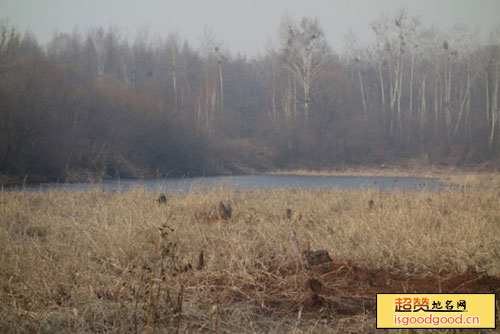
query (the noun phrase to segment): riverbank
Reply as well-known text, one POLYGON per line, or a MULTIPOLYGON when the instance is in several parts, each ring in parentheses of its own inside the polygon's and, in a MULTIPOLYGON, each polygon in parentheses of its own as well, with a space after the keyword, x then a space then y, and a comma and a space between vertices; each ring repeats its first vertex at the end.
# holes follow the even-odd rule
POLYGON ((464 166, 448 166, 424 164, 417 161, 408 161, 397 164, 389 164, 341 167, 328 169, 279 169, 257 170, 240 166, 232 171, 226 170, 220 170, 216 173, 198 175, 194 174, 190 175, 176 174, 159 175, 142 171, 116 177, 103 174, 93 174, 87 171, 79 173, 75 172, 68 173, 64 179, 53 179, 35 178, 27 176, 22 177, 11 177, 0 173, 0 186, 9 187, 25 185, 31 186, 43 183, 55 182, 66 183, 100 183, 122 179, 162 179, 167 177, 186 177, 246 175, 257 175, 261 174, 278 175, 342 176, 392 177, 436 178, 441 182, 449 185, 468 186, 500 187, 500 170, 494 164, 488 163, 464 166))
POLYGON ((374 298, 376 292, 401 292, 403 288, 419 292, 498 292, 500 288, 500 235, 498 191, 477 191, 426 193, 326 190, 239 190, 221 188, 211 191, 195 189, 186 194, 168 195, 164 204, 157 195, 140 188, 127 193, 53 191, 38 193, 17 191, 0 193, 0 284, 2 288, 0 307, 0 332, 205 332, 209 333, 298 332, 316 333, 333 332, 381 332, 375 329, 374 298), (300 245, 305 250, 326 250, 333 261, 308 267, 302 261, 290 236, 290 231, 295 231, 300 245), (221 201, 232 204, 232 217, 222 220, 218 206, 221 201))
POLYGON ((476 165, 464 167, 446 166, 410 166, 412 167, 397 165, 381 165, 374 167, 369 166, 365 167, 348 167, 340 169, 328 170, 309 170, 301 169, 279 170, 268 172, 272 175, 302 175, 325 176, 369 176, 392 177, 436 178, 445 184, 463 186, 475 186, 500 187, 500 172, 490 167, 482 165, 476 165))

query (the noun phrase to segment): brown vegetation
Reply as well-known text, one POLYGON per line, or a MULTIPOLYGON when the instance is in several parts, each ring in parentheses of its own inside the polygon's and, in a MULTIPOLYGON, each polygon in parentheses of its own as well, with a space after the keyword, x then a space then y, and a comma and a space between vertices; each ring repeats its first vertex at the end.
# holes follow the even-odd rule
POLYGON ((428 193, 322 190, 249 190, 221 189, 208 192, 194 189, 187 195, 169 195, 168 205, 157 205, 158 195, 138 189, 127 193, 109 193, 98 190, 87 192, 0 192, 0 331, 4 333, 25 332, 59 333, 74 332, 194 332, 209 333, 298 332, 313 333, 336 332, 375 332, 374 306, 376 292, 500 292, 500 203, 498 190, 428 193), (332 260, 306 267, 290 237, 290 231, 296 231, 299 246, 307 250, 325 250, 332 260), (217 216, 217 205, 223 199, 231 202, 234 209, 230 221, 217 216), (290 207, 294 212, 289 219, 284 214, 290 207))
POLYGON ((219 215, 221 219, 226 220, 232 217, 232 208, 230 203, 226 205, 221 201, 219 204, 218 208, 219 212, 219 215))
POLYGON ((458 173, 444 178, 444 181, 448 183, 463 186, 478 187, 499 188, 500 186, 500 172, 485 172, 481 173, 458 173))
POLYGON ((157 200, 160 205, 165 204, 167 204, 167 197, 164 193, 160 194, 157 200))

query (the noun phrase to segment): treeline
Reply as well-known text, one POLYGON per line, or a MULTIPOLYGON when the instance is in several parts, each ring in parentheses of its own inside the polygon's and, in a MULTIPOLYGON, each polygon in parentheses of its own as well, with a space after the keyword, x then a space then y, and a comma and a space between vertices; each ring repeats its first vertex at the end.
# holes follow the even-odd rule
POLYGON ((234 56, 206 32, 199 49, 195 49, 175 33, 165 37, 152 37, 144 30, 131 43, 115 29, 94 29, 86 33, 57 33, 47 45, 41 46, 31 34, 22 35, 6 23, 0 24, 0 174, 16 177, 28 176, 33 180, 63 180, 87 177, 144 177, 172 175, 203 175, 259 171, 274 168, 332 168, 346 165, 375 164, 413 159, 442 164, 460 164, 496 161, 500 147, 500 110, 499 106, 500 58, 500 29, 492 33, 487 43, 479 43, 474 32, 462 27, 449 33, 443 33, 401 13, 373 22, 376 45, 360 46, 352 37, 348 43, 348 55, 340 56, 331 50, 317 20, 305 18, 298 22, 285 17, 280 25, 279 46, 256 59, 234 56))

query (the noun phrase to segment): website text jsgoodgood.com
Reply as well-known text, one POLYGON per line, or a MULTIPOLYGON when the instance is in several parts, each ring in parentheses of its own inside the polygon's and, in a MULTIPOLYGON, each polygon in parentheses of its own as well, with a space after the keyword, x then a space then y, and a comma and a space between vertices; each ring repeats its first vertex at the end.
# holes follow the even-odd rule
POLYGON ((394 315, 394 323, 396 326, 400 326, 427 325, 433 326, 446 325, 471 325, 471 326, 480 324, 480 318, 477 316, 468 316, 464 317, 462 313, 461 315, 455 316, 433 315, 432 313, 426 316, 402 316, 394 315))

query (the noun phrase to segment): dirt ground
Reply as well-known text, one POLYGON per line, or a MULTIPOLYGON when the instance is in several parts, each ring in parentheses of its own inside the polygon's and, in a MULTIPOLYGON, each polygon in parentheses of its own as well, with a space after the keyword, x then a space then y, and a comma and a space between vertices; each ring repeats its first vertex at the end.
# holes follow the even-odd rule
MULTIPOLYGON (((375 316, 376 308, 376 293, 497 293, 497 302, 500 289, 500 277, 480 273, 471 268, 460 274, 434 273, 430 272, 424 275, 420 274, 411 274, 380 269, 368 269, 359 267, 352 263, 332 261, 311 267, 308 271, 301 268, 301 264, 287 268, 270 267, 266 270, 260 270, 253 273, 255 279, 252 284, 239 283, 235 293, 228 296, 232 302, 249 297, 254 294, 261 294, 252 296, 256 300, 262 299, 263 304, 279 314, 289 314, 300 310, 304 317, 317 318, 319 314, 329 318, 333 314, 340 316, 369 315, 375 316), (291 285, 295 285, 297 294, 285 294, 284 291, 294 290, 291 285)), ((225 290, 232 283, 221 280, 211 284, 225 290)))

